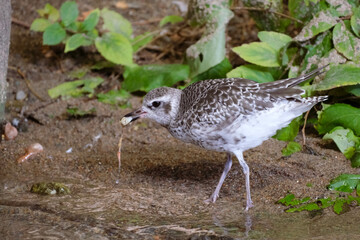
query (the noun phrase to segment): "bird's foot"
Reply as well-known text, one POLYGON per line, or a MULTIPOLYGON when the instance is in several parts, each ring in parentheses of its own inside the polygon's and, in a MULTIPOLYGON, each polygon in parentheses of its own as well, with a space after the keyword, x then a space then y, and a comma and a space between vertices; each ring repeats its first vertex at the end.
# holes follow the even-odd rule
POLYGON ((249 200, 247 200, 247 204, 245 209, 246 213, 250 208, 254 207, 254 205, 251 199, 249 200))
POLYGON ((212 194, 210 198, 205 200, 204 199, 204 203, 208 204, 213 203, 215 203, 218 197, 218 195, 214 194, 212 194))

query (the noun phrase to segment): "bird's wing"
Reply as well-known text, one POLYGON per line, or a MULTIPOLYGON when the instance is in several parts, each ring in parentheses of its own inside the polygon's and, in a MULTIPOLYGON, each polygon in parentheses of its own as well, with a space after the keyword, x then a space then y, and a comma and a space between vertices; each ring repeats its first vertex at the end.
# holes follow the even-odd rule
POLYGON ((188 87, 183 90, 183 95, 181 100, 179 112, 186 124, 190 126, 195 123, 199 123, 203 125, 218 125, 235 119, 242 115, 250 115, 253 111, 266 109, 272 107, 274 100, 271 96, 271 94, 260 90, 259 84, 249 80, 243 79, 216 79, 214 80, 202 81, 188 87))
POLYGON ((251 80, 238 78, 217 79, 202 81, 193 84, 184 89, 180 105, 179 114, 189 127, 196 122, 207 125, 216 125, 236 119, 241 115, 250 115, 255 111, 259 111, 271 108, 274 102, 284 99, 290 99, 302 101, 301 96, 305 91, 295 86, 320 74, 327 65, 297 78, 290 78, 267 83, 260 84, 251 80))

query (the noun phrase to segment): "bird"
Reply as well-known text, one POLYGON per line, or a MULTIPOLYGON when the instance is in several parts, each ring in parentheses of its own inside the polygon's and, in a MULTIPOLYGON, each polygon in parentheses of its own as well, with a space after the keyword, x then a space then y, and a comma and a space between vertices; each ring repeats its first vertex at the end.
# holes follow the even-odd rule
POLYGON ((286 126, 295 118, 310 110, 315 104, 327 100, 327 96, 301 97, 306 92, 296 85, 323 73, 325 66, 298 77, 263 83, 258 83, 249 79, 237 78, 228 78, 204 80, 193 83, 182 90, 169 87, 159 87, 148 92, 143 99, 142 106, 134 111, 127 114, 121 119, 121 123, 125 125, 138 119, 143 118, 151 119, 167 129, 172 136, 184 142, 194 144, 208 150, 227 153, 227 160, 219 181, 212 195, 205 202, 214 204, 219 196, 220 190, 232 165, 232 155, 236 156, 242 168, 245 177, 246 199, 246 212, 253 206, 250 190, 250 171, 242 152, 260 145, 264 141, 275 135, 278 130, 286 126))

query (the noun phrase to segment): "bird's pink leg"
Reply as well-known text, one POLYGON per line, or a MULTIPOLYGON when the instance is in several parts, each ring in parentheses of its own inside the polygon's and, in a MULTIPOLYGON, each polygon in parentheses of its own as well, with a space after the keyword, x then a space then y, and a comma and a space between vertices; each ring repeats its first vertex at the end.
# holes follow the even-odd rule
POLYGON ((245 211, 248 211, 248 209, 254 206, 252 200, 251 201, 250 186, 250 177, 249 179, 250 173, 249 168, 243 157, 243 153, 240 151, 236 151, 238 152, 234 152, 234 153, 238 159, 239 162, 243 169, 243 172, 245 176, 246 192, 247 203, 246 206, 245 211))
POLYGON ((229 152, 227 155, 227 161, 225 164, 225 166, 222 174, 217 186, 215 190, 209 199, 205 200, 206 203, 214 203, 218 197, 219 195, 220 190, 227 175, 231 168, 232 164, 231 154, 229 152))

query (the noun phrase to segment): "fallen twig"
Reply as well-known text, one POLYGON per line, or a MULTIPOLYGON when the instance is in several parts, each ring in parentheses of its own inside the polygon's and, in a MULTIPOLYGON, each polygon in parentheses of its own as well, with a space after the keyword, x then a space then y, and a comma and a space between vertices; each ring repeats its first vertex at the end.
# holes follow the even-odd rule
POLYGON ((11 19, 12 23, 16 24, 23 27, 30 29, 31 26, 28 24, 24 22, 13 17, 11 19))
MULTIPOLYGON (((26 84, 29 89, 34 95, 36 97, 40 100, 44 102, 46 100, 43 98, 38 94, 37 93, 32 87, 30 80, 26 78, 25 73, 22 72, 19 68, 15 68, 17 72, 24 80, 26 84)), ((14 67, 9 67, 10 69, 14 69, 14 67)))
POLYGON ((304 124, 302 130, 303 144, 304 146, 306 143, 306 139, 305 130, 308 117, 310 111, 311 110, 307 111, 304 117, 304 124))

